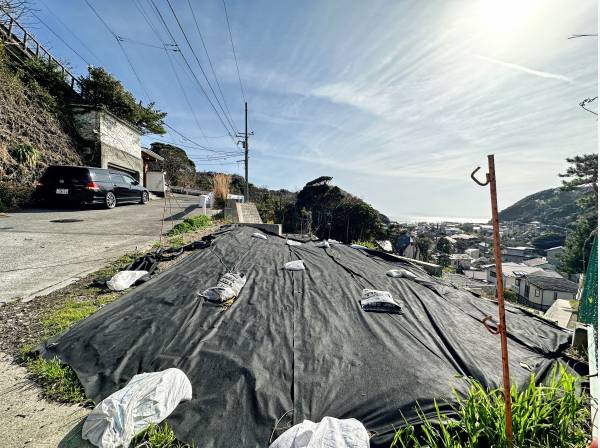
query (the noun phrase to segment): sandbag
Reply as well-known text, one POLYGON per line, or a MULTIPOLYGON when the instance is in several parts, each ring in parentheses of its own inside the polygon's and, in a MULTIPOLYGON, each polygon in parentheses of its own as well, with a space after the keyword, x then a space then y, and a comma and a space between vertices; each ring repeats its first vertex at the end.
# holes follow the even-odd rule
POLYGON ((284 268, 287 270, 294 271, 298 271, 305 270, 305 268, 304 264, 302 260, 296 260, 289 262, 285 263, 284 268))
POLYGON ((324 248, 330 248, 330 244, 329 241, 325 240, 316 244, 317 247, 324 248))
POLYGON ((392 269, 388 271, 387 270, 386 275, 393 278, 404 278, 413 279, 417 278, 417 276, 411 272, 405 269, 392 269))
POLYGON ((256 232, 251 235, 254 238, 260 239, 267 240, 267 236, 259 232, 256 232))
POLYGON ((292 240, 286 240, 286 244, 290 246, 298 246, 302 245, 302 243, 298 241, 292 240))
POLYGON ((219 303, 223 303, 238 296, 246 282, 247 278, 244 273, 227 273, 218 280, 217 286, 209 288, 200 293, 200 296, 211 302, 219 303))
POLYGON ((192 386, 184 372, 175 368, 170 368, 163 371, 135 375, 125 387, 112 394, 100 402, 89 415, 84 422, 82 430, 82 438, 101 448, 107 448, 128 447, 133 437, 152 423, 157 424, 164 420, 177 406, 182 401, 192 399, 192 386))
POLYGON ((124 270, 126 271, 121 271, 114 275, 111 279, 106 282, 108 288, 114 291, 121 291, 127 289, 139 279, 149 273, 145 270, 124 270))
POLYGON ((400 305, 396 302, 388 291, 383 291, 368 289, 362 289, 362 295, 361 306, 364 311, 369 311, 393 313, 398 314, 402 312, 400 305))
POLYGON ((367 247, 359 244, 351 244, 350 247, 354 249, 367 249, 367 247))
POLYGON ((294 426, 283 433, 275 442, 270 445, 271 448, 369 448, 369 436, 367 431, 363 425, 357 419, 339 419, 331 417, 324 417, 318 424, 309 420, 305 420, 301 423, 294 426))

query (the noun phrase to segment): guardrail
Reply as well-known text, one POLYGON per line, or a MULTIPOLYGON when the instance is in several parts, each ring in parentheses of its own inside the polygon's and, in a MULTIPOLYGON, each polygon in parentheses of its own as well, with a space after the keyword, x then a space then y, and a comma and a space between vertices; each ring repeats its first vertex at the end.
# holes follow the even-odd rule
POLYGON ((0 8, 0 37, 3 43, 10 49, 16 50, 22 55, 28 58, 37 58, 41 60, 46 60, 48 64, 56 66, 61 72, 65 81, 76 93, 81 94, 81 86, 78 78, 71 73, 67 67, 58 60, 41 44, 14 18, 8 13, 0 8))

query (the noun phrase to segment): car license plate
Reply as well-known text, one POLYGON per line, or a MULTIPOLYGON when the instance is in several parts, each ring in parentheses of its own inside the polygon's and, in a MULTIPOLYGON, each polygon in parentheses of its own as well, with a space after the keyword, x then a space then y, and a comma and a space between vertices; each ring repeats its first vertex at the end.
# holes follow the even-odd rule
POLYGON ((68 189, 63 189, 60 188, 56 189, 56 194, 61 194, 65 195, 68 194, 68 189))

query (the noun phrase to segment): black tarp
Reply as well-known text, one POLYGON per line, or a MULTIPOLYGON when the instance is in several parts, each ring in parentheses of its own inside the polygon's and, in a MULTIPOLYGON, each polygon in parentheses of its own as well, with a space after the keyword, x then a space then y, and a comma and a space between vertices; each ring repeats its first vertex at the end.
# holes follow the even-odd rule
MULTIPOLYGON (((432 415, 433 399, 453 401, 452 388, 463 394, 468 390, 464 376, 475 378, 488 388, 501 385, 500 338, 489 333, 479 321, 486 315, 498 316, 496 303, 455 288, 388 254, 333 243, 329 249, 318 248, 312 243, 289 247, 281 237, 270 235, 267 241, 250 237, 257 229, 232 226, 215 235, 212 241, 169 270, 157 276, 45 344, 40 351, 45 358, 57 357, 75 370, 88 396, 97 402, 125 385, 134 374, 176 367, 186 372, 193 386, 193 400, 180 404, 168 420, 179 439, 203 447, 266 447, 277 420, 288 412, 295 424, 307 419, 318 421, 323 417, 356 418, 375 434, 370 446, 388 446, 395 428, 416 417, 414 407, 417 400, 426 414, 432 415), (197 297, 197 292, 213 286, 228 269, 244 272, 249 278, 238 299, 227 311, 197 297), (401 315, 363 312, 359 304, 362 288, 389 290, 404 309, 401 315), (386 271, 400 266, 418 275, 416 280, 386 277, 386 271), (302 258, 307 270, 292 272, 283 269, 284 262, 302 258)), ((540 381, 550 371, 558 355, 569 343, 569 333, 514 306, 507 306, 511 378, 519 386, 525 385, 533 372, 540 381)))

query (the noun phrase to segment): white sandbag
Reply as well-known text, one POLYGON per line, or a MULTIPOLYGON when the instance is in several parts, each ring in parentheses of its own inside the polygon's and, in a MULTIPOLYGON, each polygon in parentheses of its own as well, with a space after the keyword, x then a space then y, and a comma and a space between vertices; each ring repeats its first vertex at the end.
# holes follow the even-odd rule
POLYGON ((286 240, 286 244, 290 246, 298 246, 302 245, 302 243, 294 240, 286 240))
POLYGON ((264 239, 262 240, 267 240, 267 236, 259 232, 256 232, 251 235, 253 238, 264 239))
POLYGON ((393 278, 404 278, 413 279, 417 278, 417 276, 411 272, 405 269, 392 269, 388 271, 387 270, 386 275, 393 278))
POLYGON ((211 302, 222 303, 237 297, 246 282, 247 278, 244 273, 227 273, 218 280, 217 286, 209 288, 200 293, 200 296, 211 302))
POLYGON ((364 311, 370 311, 394 313, 401 313, 401 306, 396 302, 388 291, 384 291, 368 289, 362 289, 362 295, 361 306, 364 311))
POLYGON ((356 244, 351 244, 350 247, 354 249, 367 249, 367 247, 362 245, 356 244))
POLYGON ((298 271, 305 270, 305 268, 304 264, 302 260, 297 260, 285 263, 284 268, 287 270, 294 271, 298 271))
POLYGON ((184 372, 175 368, 170 368, 163 371, 135 375, 125 387, 112 394, 97 405, 84 422, 82 430, 82 438, 101 448, 107 448, 128 447, 132 438, 152 423, 158 424, 171 414, 180 401, 192 399, 192 386, 184 372))
POLYGON ((301 423, 294 426, 283 433, 275 442, 270 445, 270 448, 327 448, 331 447, 340 448, 369 448, 369 436, 367 431, 363 425, 357 419, 339 419, 331 417, 324 417, 319 423, 315 423, 309 420, 305 420, 301 423))
POLYGON ((106 282, 108 288, 114 291, 120 291, 124 290, 128 288, 140 278, 148 274, 149 271, 141 270, 139 271, 121 271, 114 275, 111 279, 106 282))
POLYGON ((322 241, 321 241, 315 245, 318 247, 323 248, 330 248, 330 243, 326 240, 322 241))

